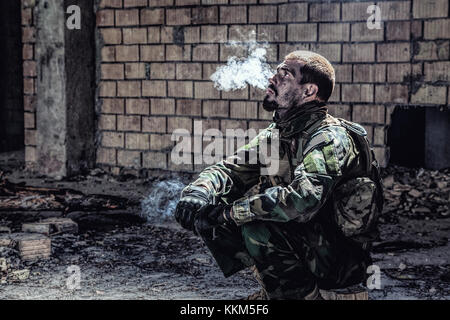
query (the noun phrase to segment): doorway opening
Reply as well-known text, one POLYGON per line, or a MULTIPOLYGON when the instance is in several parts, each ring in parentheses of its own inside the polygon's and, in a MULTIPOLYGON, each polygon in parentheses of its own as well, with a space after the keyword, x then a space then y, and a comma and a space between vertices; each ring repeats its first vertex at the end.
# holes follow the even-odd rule
POLYGON ((21 21, 21 1, 0 1, 0 103, 0 163, 13 160, 24 162, 24 125, 23 102, 23 79, 22 64, 21 21))

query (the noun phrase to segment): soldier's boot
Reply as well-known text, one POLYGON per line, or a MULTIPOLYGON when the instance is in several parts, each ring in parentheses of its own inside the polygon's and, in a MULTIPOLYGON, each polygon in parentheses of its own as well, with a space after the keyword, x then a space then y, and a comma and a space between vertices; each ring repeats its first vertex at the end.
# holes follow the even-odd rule
POLYGON ((259 284, 262 288, 260 290, 248 296, 245 300, 268 300, 269 298, 267 293, 265 289, 265 286, 262 280, 261 276, 256 267, 257 266, 251 266, 250 269, 255 279, 259 284))
POLYGON ((340 289, 324 290, 320 289, 320 294, 324 300, 369 300, 368 295, 368 291, 363 286, 359 285, 355 285, 346 288, 340 289))

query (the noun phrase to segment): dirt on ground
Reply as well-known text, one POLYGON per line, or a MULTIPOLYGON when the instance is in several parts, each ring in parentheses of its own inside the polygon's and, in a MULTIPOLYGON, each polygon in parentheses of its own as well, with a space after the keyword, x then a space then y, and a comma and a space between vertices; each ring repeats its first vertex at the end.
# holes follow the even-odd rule
MULTIPOLYGON (((52 236, 52 253, 50 259, 31 262, 22 262, 16 249, 0 247, 0 258, 4 259, 4 265, 0 264, 0 299, 242 299, 258 290, 258 285, 248 269, 225 279, 212 257, 199 238, 179 227, 168 214, 160 213, 161 207, 170 207, 177 201, 162 188, 161 182, 177 179, 178 184, 186 183, 190 177, 162 176, 158 178, 110 177, 100 171, 63 181, 54 181, 26 175, 19 171, 11 171, 3 174, 3 180, 15 186, 16 198, 11 195, 0 195, 0 233, 19 232, 22 223, 49 217, 69 217, 79 224, 79 232, 75 234, 57 234, 52 236), (64 193, 54 197, 54 203, 62 205, 58 208, 45 207, 46 200, 53 192, 26 189, 30 187, 65 189, 64 193), (154 207, 149 206, 148 195, 167 195, 154 201, 154 207), (70 205, 68 198, 73 199, 73 194, 78 194, 77 205, 70 205), (1 208, 2 201, 14 205, 14 209, 1 208), (73 288, 74 280, 79 275, 79 288, 73 288), (28 210, 26 206, 34 206, 34 210, 28 210), (159 213, 149 217, 152 212, 159 213)), ((380 224, 381 238, 373 244, 373 262, 381 269, 381 288, 369 290, 369 299, 450 299, 450 245, 448 239, 450 232, 449 196, 450 174, 448 170, 434 171, 391 167, 383 170, 386 204, 380 224)))

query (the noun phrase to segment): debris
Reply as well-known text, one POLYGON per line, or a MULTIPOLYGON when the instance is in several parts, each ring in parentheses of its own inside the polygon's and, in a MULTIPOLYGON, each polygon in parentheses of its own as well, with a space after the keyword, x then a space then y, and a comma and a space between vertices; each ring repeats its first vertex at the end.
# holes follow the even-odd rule
POLYGON ((45 259, 50 257, 51 253, 51 240, 46 236, 42 234, 38 233, 13 233, 11 234, 0 235, 0 246, 14 248, 18 250, 21 258, 24 260, 30 260, 45 259))
POLYGON ((41 233, 47 235, 52 235, 62 233, 72 233, 74 234, 78 232, 78 225, 72 219, 66 218, 49 218, 39 222, 31 223, 24 223, 22 226, 22 232, 41 233))
POLYGON ((22 269, 24 270, 20 270, 12 271, 10 275, 11 279, 17 281, 23 281, 28 279, 30 275, 30 270, 28 269, 22 269))

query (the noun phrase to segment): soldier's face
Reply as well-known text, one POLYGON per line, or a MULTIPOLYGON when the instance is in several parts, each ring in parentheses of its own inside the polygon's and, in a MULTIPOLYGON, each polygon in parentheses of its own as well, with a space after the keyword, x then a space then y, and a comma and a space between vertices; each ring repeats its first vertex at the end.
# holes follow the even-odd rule
POLYGON ((276 74, 271 78, 269 80, 270 85, 266 91, 266 95, 263 102, 263 108, 268 111, 287 109, 292 106, 297 104, 301 104, 302 100, 302 85, 300 84, 301 76, 300 70, 302 63, 296 60, 286 60, 278 66, 276 74))

